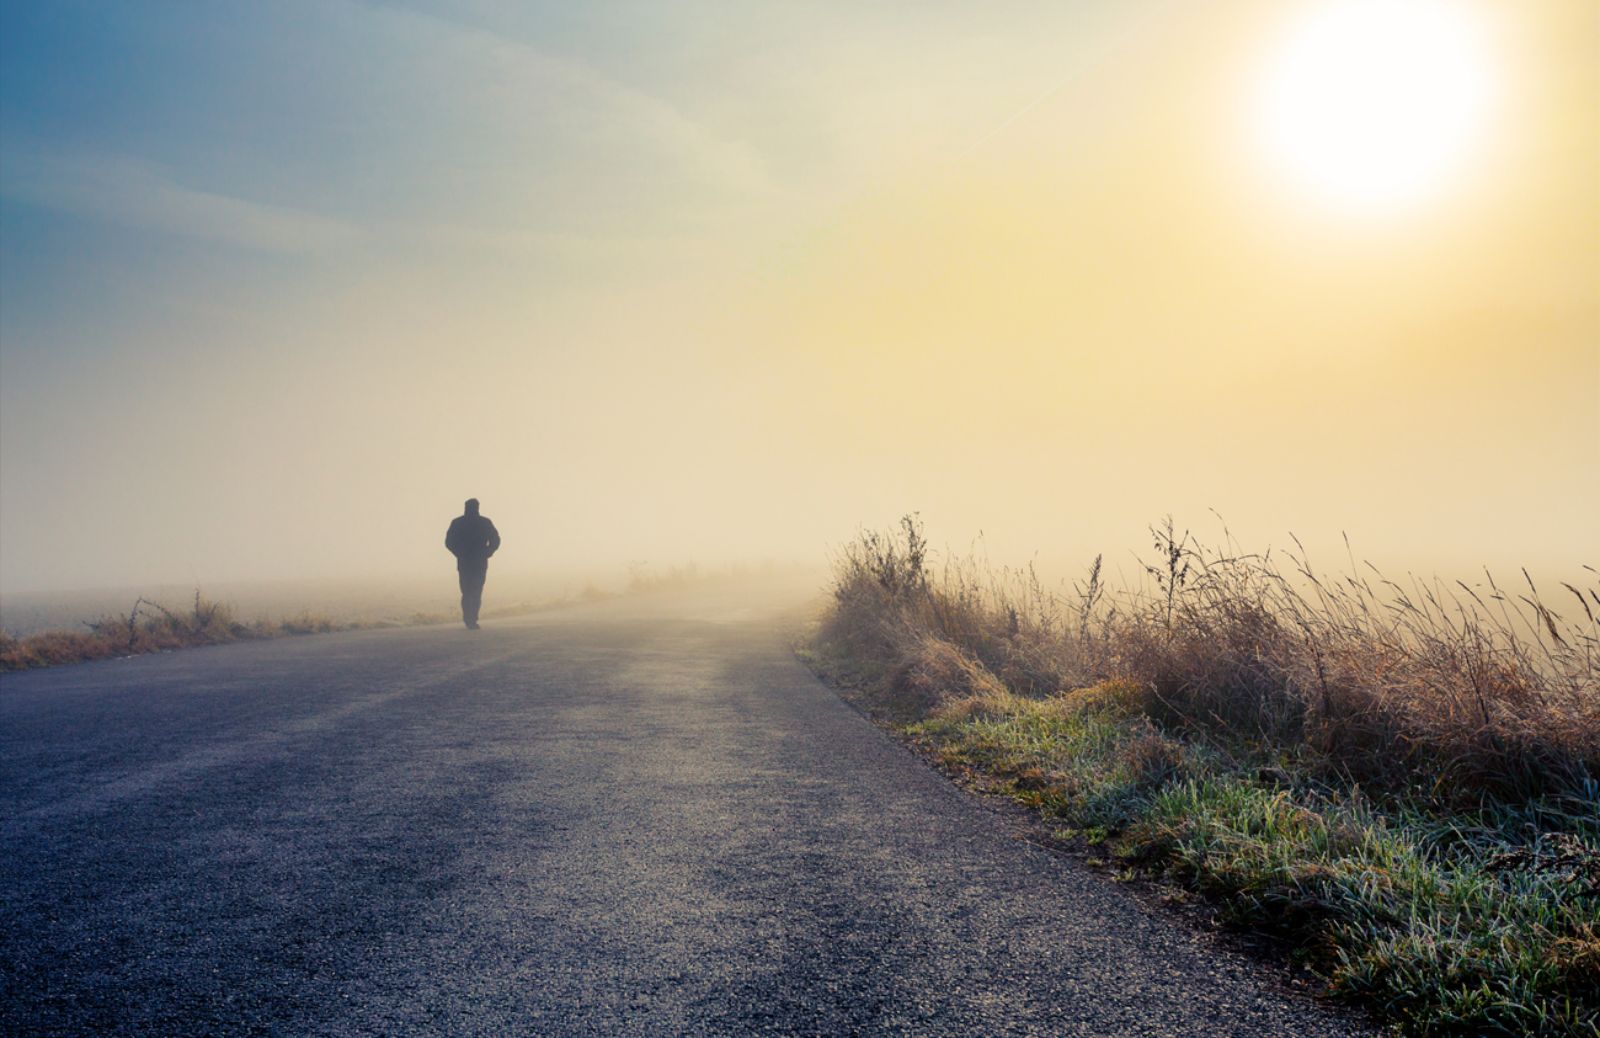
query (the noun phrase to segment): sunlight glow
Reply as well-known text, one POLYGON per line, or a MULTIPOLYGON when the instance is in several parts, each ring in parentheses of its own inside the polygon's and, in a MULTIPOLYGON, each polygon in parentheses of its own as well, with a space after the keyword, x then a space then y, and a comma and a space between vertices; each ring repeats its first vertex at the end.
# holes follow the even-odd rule
POLYGON ((1494 82, 1481 27, 1464 4, 1435 0, 1330 0, 1294 24, 1268 64, 1260 92, 1259 127, 1265 149, 1274 165, 1302 190, 1341 209, 1388 212, 1421 202, 1448 186, 1453 175, 1464 172, 1471 148, 1483 134, 1494 82))

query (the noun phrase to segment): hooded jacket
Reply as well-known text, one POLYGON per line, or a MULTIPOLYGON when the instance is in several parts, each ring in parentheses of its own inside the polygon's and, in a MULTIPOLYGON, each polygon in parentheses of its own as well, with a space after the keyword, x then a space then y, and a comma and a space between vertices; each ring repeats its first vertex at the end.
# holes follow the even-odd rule
POLYGON ((452 521, 446 534, 445 547, 457 557, 458 568, 481 568, 500 546, 501 538, 491 520, 472 509, 452 521))

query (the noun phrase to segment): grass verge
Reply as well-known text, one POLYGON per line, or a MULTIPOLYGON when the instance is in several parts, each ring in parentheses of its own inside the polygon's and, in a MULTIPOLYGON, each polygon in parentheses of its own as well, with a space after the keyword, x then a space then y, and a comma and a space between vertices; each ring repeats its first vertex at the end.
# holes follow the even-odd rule
POLYGON ((1600 734, 1593 613, 1570 624, 1534 594, 1520 603, 1529 625, 1493 624, 1480 613, 1389 602, 1367 591, 1317 592, 1316 575, 1304 567, 1297 585, 1261 558, 1206 553, 1161 528, 1155 587, 1112 594, 1099 590, 1097 567, 1070 599, 1044 593, 1030 574, 988 574, 956 562, 934 573, 919 527, 910 519, 895 534, 866 534, 839 558, 832 602, 808 651, 817 669, 947 767, 978 774, 1120 865, 1209 902, 1224 923, 1282 937, 1298 960, 1324 978, 1330 995, 1367 1005, 1408 1035, 1600 1035, 1600 734))
MULTIPOLYGON (((416 612, 407 617, 376 620, 343 620, 306 610, 275 620, 238 621, 231 605, 210 601, 197 590, 191 607, 179 611, 139 597, 127 615, 109 616, 85 622, 83 631, 50 630, 18 638, 0 631, 0 673, 234 642, 357 630, 420 626, 458 621, 456 614, 416 612)), ((590 584, 575 596, 534 604, 524 603, 484 610, 482 619, 504 619, 576 603, 601 601, 615 596, 590 584)))
POLYGON ((106 616, 85 623, 82 631, 50 630, 17 638, 0 631, 0 673, 55 665, 131 656, 208 645, 346 630, 437 623, 449 617, 419 613, 403 620, 371 622, 342 621, 306 610, 276 621, 261 620, 239 621, 230 605, 209 600, 198 589, 190 606, 180 610, 140 597, 126 615, 106 616))

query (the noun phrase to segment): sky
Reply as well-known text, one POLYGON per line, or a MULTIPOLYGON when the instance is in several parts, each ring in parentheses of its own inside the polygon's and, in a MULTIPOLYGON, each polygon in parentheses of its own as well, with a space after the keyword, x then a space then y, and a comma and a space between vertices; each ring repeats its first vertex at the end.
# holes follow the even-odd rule
POLYGON ((1600 560, 1600 7, 1584 0, 1398 0, 1380 15, 1370 0, 990 2, 509 3, 490 0, 29 4, 0 1, 0 591, 448 572, 442 530, 472 495, 506 537, 499 564, 520 569, 819 560, 858 531, 918 511, 935 543, 982 543, 999 560, 1125 558, 1163 514, 1211 536, 1221 514, 1244 543, 1339 545, 1396 566, 1443 570, 1527 564, 1564 573, 1600 560))

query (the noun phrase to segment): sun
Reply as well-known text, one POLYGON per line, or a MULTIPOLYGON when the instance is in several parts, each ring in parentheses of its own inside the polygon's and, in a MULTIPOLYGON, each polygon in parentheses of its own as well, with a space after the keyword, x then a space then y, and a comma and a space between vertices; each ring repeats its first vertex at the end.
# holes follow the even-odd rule
POLYGON ((1423 203, 1468 171, 1473 151, 1483 138, 1493 91, 1493 71, 1482 25, 1462 0, 1326 0, 1292 24, 1267 64, 1259 88, 1258 129, 1263 150, 1273 166, 1296 188, 1324 203, 1348 211, 1387 212, 1423 203))

